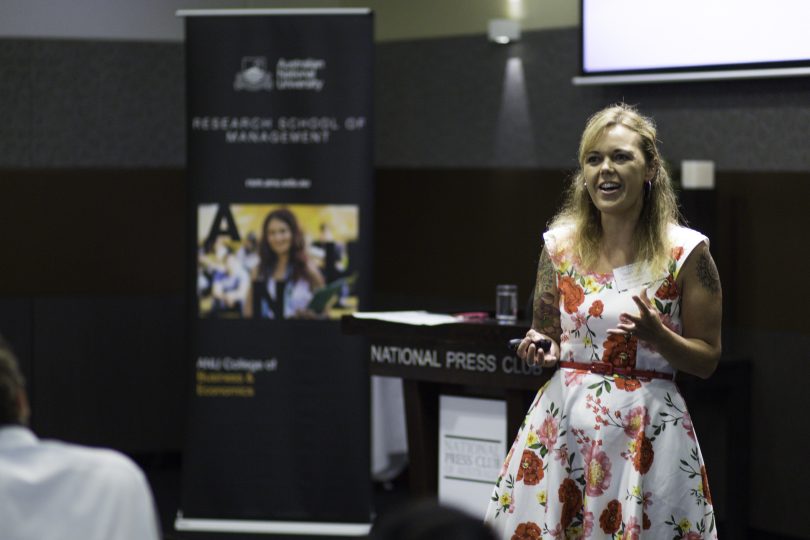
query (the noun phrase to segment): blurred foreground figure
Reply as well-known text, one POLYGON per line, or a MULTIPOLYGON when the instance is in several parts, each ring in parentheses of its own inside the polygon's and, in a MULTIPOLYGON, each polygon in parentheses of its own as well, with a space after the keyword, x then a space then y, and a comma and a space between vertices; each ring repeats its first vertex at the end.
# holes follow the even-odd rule
POLYGON ((159 528, 151 492, 143 473, 129 458, 113 450, 91 448, 54 441, 39 440, 27 426, 30 410, 22 376, 15 355, 0 335, 0 537, 7 540, 157 540, 159 528))
POLYGON ((463 512, 449 507, 442 506, 433 501, 426 500, 406 504, 391 511, 381 516, 372 529, 369 540, 496 540, 494 532, 482 521, 463 512))

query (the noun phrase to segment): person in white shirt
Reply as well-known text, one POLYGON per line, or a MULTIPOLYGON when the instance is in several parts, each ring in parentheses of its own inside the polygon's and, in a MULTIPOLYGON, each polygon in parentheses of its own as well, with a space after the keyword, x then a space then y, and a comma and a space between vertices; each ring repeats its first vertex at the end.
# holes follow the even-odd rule
POLYGON ((0 335, 0 536, 5 540, 155 540, 160 538, 158 521, 150 488, 142 471, 127 457, 117 451, 86 447, 57 441, 41 440, 27 427, 30 411, 23 378, 13 352, 0 335))

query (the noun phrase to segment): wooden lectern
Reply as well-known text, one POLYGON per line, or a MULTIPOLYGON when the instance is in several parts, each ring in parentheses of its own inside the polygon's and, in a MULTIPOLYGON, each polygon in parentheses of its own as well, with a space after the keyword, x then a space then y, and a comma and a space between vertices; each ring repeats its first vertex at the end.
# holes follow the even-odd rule
POLYGON ((515 435, 535 394, 552 373, 528 366, 507 349, 509 339, 525 336, 529 324, 501 325, 491 320, 425 326, 396 323, 373 319, 357 318, 347 314, 342 320, 343 333, 367 336, 370 342, 370 374, 402 378, 409 452, 411 494, 415 496, 435 496, 438 489, 438 444, 439 394, 447 394, 506 400, 507 410, 507 442, 515 435))

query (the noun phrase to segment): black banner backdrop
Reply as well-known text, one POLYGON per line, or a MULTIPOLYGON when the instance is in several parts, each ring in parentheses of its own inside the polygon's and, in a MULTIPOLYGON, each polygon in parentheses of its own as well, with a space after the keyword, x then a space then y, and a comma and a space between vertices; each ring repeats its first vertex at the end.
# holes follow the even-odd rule
POLYGON ((369 472, 369 385, 365 345, 342 335, 337 318, 365 306, 370 290, 372 175, 372 114, 373 16, 368 9, 286 10, 179 11, 186 24, 186 56, 190 246, 189 324, 192 385, 178 529, 191 530, 362 535, 368 531, 371 503, 369 472))

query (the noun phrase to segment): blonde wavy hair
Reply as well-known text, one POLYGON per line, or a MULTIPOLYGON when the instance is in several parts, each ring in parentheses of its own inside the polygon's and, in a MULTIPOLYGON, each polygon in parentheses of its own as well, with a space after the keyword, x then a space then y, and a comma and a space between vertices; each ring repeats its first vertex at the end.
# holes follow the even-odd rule
POLYGON ((634 106, 619 103, 608 107, 592 115, 587 122, 581 138, 578 157, 579 167, 575 172, 567 189, 563 206, 549 224, 549 228, 572 227, 573 234, 570 240, 574 256, 579 259, 586 269, 594 269, 598 257, 602 231, 600 213, 593 203, 586 188, 583 167, 586 156, 606 130, 616 125, 622 125, 640 135, 640 146, 648 166, 652 165, 655 170, 649 189, 645 188, 645 199, 635 234, 636 260, 648 261, 656 268, 665 267, 668 261, 670 248, 667 231, 668 225, 681 223, 681 217, 671 179, 657 146, 656 127, 653 120, 640 114, 634 106))

